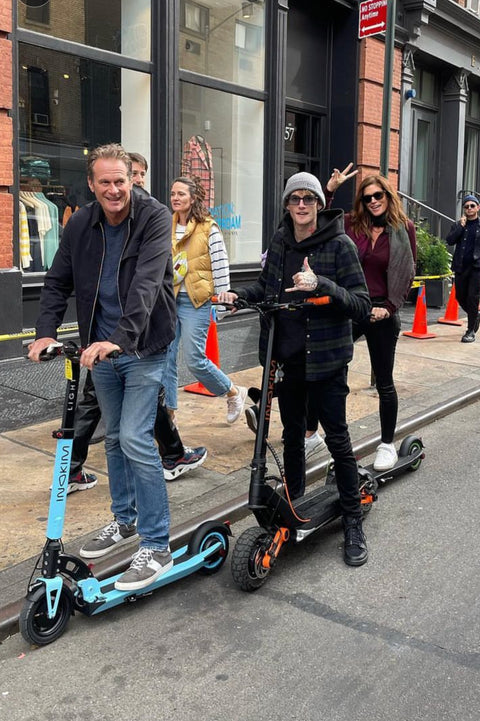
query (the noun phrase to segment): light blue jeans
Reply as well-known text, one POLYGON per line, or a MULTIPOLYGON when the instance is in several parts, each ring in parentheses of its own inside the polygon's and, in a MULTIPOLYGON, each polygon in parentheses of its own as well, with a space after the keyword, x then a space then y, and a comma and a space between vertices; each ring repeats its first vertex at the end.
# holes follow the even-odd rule
POLYGON ((137 519, 137 529, 141 539, 140 546, 162 550, 168 548, 170 519, 167 493, 162 464, 153 431, 157 409, 158 395, 166 366, 166 352, 142 358, 122 354, 118 358, 102 361, 92 369, 92 377, 106 430, 105 446, 112 503, 111 510, 119 523, 130 524, 137 519))
POLYGON ((195 308, 191 302, 187 293, 178 293, 176 305, 177 312, 176 335, 167 352, 167 364, 164 383, 166 393, 165 400, 167 408, 176 409, 178 405, 178 383, 177 358, 180 339, 183 338, 183 350, 185 362, 190 373, 212 393, 216 396, 224 395, 232 388, 231 380, 205 355, 205 348, 210 320, 211 304, 209 300, 199 308, 195 308))

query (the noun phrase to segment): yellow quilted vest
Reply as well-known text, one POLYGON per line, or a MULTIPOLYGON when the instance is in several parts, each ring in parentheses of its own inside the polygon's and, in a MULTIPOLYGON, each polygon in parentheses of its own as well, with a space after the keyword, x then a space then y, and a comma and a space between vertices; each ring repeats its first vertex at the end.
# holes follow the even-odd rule
MULTIPOLYGON (((176 228, 178 221, 178 216, 175 211, 172 220, 172 249, 173 257, 182 250, 186 251, 187 257, 187 272, 184 279, 184 284, 190 300, 196 309, 201 306, 214 294, 214 287, 208 241, 213 219, 209 218, 202 222, 198 222, 193 219, 188 222, 183 238, 177 243, 176 238, 176 228)), ((180 284, 175 287, 175 295, 179 292, 180 284)))

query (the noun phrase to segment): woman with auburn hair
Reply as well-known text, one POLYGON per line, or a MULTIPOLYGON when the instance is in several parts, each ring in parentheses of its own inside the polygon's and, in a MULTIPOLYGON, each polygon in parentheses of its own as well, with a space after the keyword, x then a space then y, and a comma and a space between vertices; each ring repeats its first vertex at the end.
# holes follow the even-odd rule
MULTIPOLYGON (((372 304, 372 312, 368 321, 362 324, 353 323, 353 341, 364 335, 366 339, 379 398, 379 408, 381 431, 381 442, 376 450, 374 469, 379 471, 390 470, 399 459, 393 443, 398 411, 398 399, 393 377, 396 345, 400 331, 399 310, 408 295, 415 272, 416 250, 416 238, 414 225, 405 214, 399 196, 388 180, 380 174, 370 174, 363 179, 357 190, 353 210, 345 216, 345 232, 356 243, 372 304)), ((335 191, 341 183, 329 182, 329 187, 335 186, 335 191)), ((327 203, 333 199, 333 193, 327 195, 327 203)))

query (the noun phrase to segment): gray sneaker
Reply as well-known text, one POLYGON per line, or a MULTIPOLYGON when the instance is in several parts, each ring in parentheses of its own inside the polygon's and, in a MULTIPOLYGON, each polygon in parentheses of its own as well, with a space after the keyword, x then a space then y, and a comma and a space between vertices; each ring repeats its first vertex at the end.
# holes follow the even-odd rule
POLYGON ((122 591, 133 591, 145 588, 150 585, 173 567, 173 560, 169 549, 163 550, 162 551, 146 547, 141 547, 134 555, 130 567, 115 581, 115 589, 122 591))
POLYGON ((138 538, 137 528, 135 524, 120 524, 115 520, 109 524, 93 539, 85 544, 80 550, 80 556, 84 558, 96 558, 101 557, 109 553, 115 549, 138 538))

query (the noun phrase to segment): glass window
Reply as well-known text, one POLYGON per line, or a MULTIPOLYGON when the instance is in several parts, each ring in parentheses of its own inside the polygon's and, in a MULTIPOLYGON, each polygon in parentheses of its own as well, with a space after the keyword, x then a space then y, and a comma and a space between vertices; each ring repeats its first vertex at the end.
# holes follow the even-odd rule
POLYGON ((17 0, 18 12, 18 23, 20 27, 42 32, 55 37, 118 53, 148 62, 151 57, 151 0, 73 0, 67 3, 63 0, 17 0), (37 26, 42 22, 42 27, 37 26))
POLYGON ((181 0, 180 31, 180 68, 260 90, 264 89, 264 0, 254 0, 247 2, 240 0, 205 0, 201 3, 190 0, 181 0))
POLYGON ((436 77, 435 74, 424 69, 420 68, 416 68, 414 72, 414 86, 417 92, 416 100, 431 105, 438 105, 436 77))
POLYGON ((475 120, 480 120, 480 92, 477 90, 471 90, 469 94, 467 108, 467 115, 471 118, 475 120))
POLYGON ((262 242, 263 149, 263 126, 264 108, 262 102, 181 82, 181 125, 182 155, 180 173, 189 176, 196 175, 202 178, 207 195, 207 203, 223 234, 231 264, 240 263, 259 262, 262 242))
POLYGON ((478 180, 478 161, 480 145, 479 143, 480 137, 480 129, 474 127, 466 126, 465 131, 464 169, 464 175, 463 188, 473 191, 479 187, 478 180))
POLYGON ((74 209, 93 198, 87 186, 85 157, 89 148, 108 142, 121 142, 128 151, 141 153, 150 161, 150 75, 38 47, 19 44, 19 114, 20 256, 23 272, 42 272, 48 269, 59 241, 63 226, 74 209))

